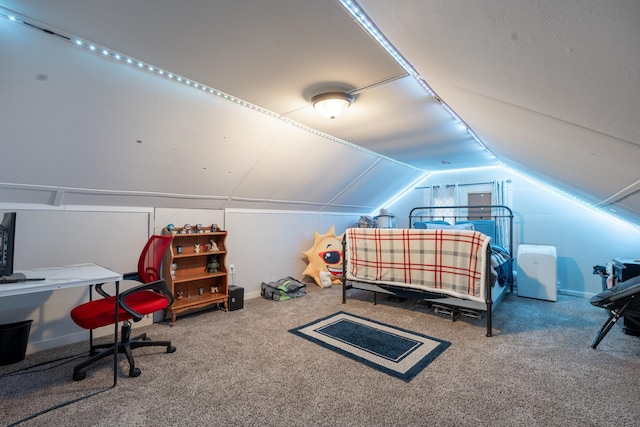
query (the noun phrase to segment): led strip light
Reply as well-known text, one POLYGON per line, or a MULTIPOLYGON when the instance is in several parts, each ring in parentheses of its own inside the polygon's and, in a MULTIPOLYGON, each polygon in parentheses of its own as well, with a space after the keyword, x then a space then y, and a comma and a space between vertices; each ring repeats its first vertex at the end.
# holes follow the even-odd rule
POLYGON ((415 69, 397 50, 380 31, 361 8, 356 1, 350 0, 338 0, 341 4, 352 16, 390 55, 408 74, 415 78, 420 85, 432 96, 437 100, 440 104, 473 138, 485 151, 495 158, 496 157, 487 147, 484 143, 477 135, 434 91, 415 69))
POLYGON ((274 118, 277 118, 290 125, 312 134, 341 144, 365 153, 421 172, 426 172, 416 167, 396 160, 361 146, 314 129, 290 119, 285 116, 243 100, 224 92, 169 71, 100 45, 37 21, 0 6, 0 17, 15 23, 21 24, 44 32, 50 35, 58 37, 86 51, 105 58, 152 74, 218 97, 274 118))
POLYGON ((595 214, 604 217, 609 220, 613 220, 618 224, 637 232, 640 232, 640 226, 616 215, 616 212, 614 208, 610 208, 606 209, 599 204, 595 204, 582 199, 566 191, 549 184, 524 172, 515 170, 508 168, 512 173, 516 174, 533 183, 539 187, 567 201, 586 209, 595 214))

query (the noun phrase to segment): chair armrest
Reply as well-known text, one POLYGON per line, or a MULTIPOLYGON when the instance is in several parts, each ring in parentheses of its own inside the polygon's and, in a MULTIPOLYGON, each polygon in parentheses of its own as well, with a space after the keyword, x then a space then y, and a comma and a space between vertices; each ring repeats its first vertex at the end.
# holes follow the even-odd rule
POLYGON ((164 279, 160 279, 160 280, 141 285, 127 290, 120 293, 118 303, 121 307, 135 318, 135 322, 143 319, 143 315, 137 312, 127 305, 125 301, 127 296, 137 292, 148 290, 155 291, 166 296, 169 301, 167 307, 172 305, 175 299, 165 282, 164 279))
POLYGON ((125 273, 123 275, 123 280, 131 280, 141 282, 139 275, 137 271, 133 272, 125 273))
MULTIPOLYGON (((131 273, 127 273, 123 274, 123 280, 129 280, 136 281, 140 282, 140 280, 138 272, 129 272, 131 273)), ((107 298, 113 295, 111 295, 101 287, 107 283, 101 283, 103 284, 99 284, 95 285, 95 288, 98 293, 102 296, 106 298, 107 298)))

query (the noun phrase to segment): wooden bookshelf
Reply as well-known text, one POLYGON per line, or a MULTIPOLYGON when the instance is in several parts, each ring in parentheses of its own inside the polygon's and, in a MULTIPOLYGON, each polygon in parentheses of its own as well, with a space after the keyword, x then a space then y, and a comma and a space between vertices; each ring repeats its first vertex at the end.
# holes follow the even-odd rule
POLYGON ((201 308, 211 305, 223 304, 224 310, 228 310, 228 274, 226 266, 226 240, 227 232, 219 230, 212 226, 196 229, 175 228, 171 230, 163 229, 163 235, 168 235, 174 237, 172 243, 165 254, 163 266, 163 277, 176 299, 165 315, 171 315, 171 327, 175 324, 177 315, 188 310, 201 308), (215 272, 210 271, 209 264, 212 257, 217 259, 218 266, 215 272))

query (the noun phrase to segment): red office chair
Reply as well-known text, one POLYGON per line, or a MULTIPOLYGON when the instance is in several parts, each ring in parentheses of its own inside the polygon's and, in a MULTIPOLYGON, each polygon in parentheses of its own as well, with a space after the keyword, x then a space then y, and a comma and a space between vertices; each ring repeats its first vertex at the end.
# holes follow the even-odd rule
POLYGON ((129 377, 138 377, 141 372, 135 365, 131 350, 139 347, 156 346, 166 347, 167 353, 173 353, 177 349, 168 341, 150 341, 145 334, 131 338, 131 324, 128 320, 139 321, 147 314, 166 309, 175 301, 164 280, 160 278, 160 268, 164 254, 172 240, 171 236, 152 235, 145 246, 138 261, 138 273, 124 274, 124 280, 137 280, 144 284, 119 293, 117 304, 119 321, 123 321, 119 343, 94 345, 92 330, 115 322, 116 296, 111 296, 102 289, 102 285, 96 285, 96 291, 105 298, 87 302, 76 307, 71 312, 71 317, 78 326, 90 330, 90 358, 74 367, 73 379, 77 381, 85 378, 87 373, 81 370, 110 355, 114 356, 114 352, 125 353, 129 363, 129 377))

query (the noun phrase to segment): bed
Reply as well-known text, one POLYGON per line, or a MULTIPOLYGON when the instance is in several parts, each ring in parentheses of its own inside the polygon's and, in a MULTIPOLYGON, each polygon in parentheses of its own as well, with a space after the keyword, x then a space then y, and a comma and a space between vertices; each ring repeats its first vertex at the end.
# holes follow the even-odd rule
POLYGON ((378 294, 385 294, 389 297, 417 299, 424 302, 439 313, 448 314, 453 321, 459 315, 486 319, 487 336, 492 336, 492 311, 513 286, 512 262, 511 257, 512 249, 513 215, 511 209, 504 205, 462 206, 420 207, 412 209, 409 216, 411 228, 405 229, 383 228, 351 228, 346 230, 343 239, 343 304, 347 302, 347 290, 358 289, 374 292, 374 304, 378 294))

